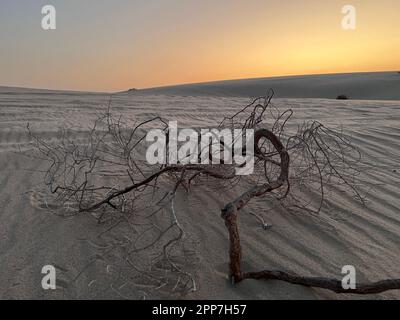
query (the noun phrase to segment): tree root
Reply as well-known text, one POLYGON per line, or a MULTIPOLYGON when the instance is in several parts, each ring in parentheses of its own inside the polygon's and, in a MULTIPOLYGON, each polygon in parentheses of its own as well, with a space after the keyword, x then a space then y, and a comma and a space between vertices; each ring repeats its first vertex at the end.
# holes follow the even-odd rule
POLYGON ((269 139, 280 155, 281 159, 281 173, 278 179, 274 182, 253 188, 245 193, 229 204, 221 211, 221 215, 225 222, 229 235, 230 247, 229 251, 230 259, 229 268, 230 266, 230 278, 233 283, 238 283, 246 279, 265 280, 278 280, 302 286, 326 289, 337 293, 358 294, 372 294, 381 293, 390 290, 400 289, 400 279, 390 279, 368 284, 359 284, 353 289, 345 289, 341 281, 334 279, 319 277, 305 277, 292 273, 288 273, 281 271, 272 271, 266 270, 258 272, 253 272, 243 273, 241 268, 242 252, 239 231, 237 223, 237 216, 239 211, 248 204, 251 199, 265 194, 281 187, 287 181, 289 166, 289 156, 277 137, 271 132, 267 130, 263 130, 256 133, 256 139, 263 137, 269 139))
POLYGON ((366 284, 357 284, 355 289, 344 289, 341 281, 333 279, 320 277, 305 277, 292 273, 288 273, 281 271, 275 271, 265 270, 263 271, 246 273, 242 275, 242 280, 246 279, 267 280, 278 280, 288 282, 288 283, 310 287, 326 289, 336 293, 359 294, 375 294, 384 292, 390 290, 400 289, 400 279, 392 279, 366 284))

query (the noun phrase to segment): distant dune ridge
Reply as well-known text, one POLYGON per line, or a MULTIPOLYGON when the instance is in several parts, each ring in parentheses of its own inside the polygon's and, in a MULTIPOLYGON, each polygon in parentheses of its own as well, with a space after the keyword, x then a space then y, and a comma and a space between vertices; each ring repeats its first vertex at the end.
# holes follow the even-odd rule
MULTIPOLYGON (((334 99, 342 95, 352 100, 400 100, 400 71, 394 71, 392 72, 358 73, 336 74, 292 76, 231 80, 202 83, 160 87, 144 89, 133 88, 116 94, 149 95, 194 96, 235 97, 250 97, 263 96, 271 87, 275 92, 275 98, 311 98, 334 99)), ((79 93, 102 94, 101 92, 93 93, 85 92, 22 88, 0 86, 0 94, 51 94, 56 93, 68 95, 79 93)))
POLYGON ((340 95, 345 95, 354 100, 400 100, 400 75, 398 71, 391 72, 359 73, 314 75, 277 77, 222 81, 153 88, 141 90, 133 89, 127 93, 164 94, 169 95, 192 96, 206 95, 213 96, 236 96, 240 97, 259 96, 264 95, 268 88, 274 88, 277 98, 319 98, 334 99, 340 95))

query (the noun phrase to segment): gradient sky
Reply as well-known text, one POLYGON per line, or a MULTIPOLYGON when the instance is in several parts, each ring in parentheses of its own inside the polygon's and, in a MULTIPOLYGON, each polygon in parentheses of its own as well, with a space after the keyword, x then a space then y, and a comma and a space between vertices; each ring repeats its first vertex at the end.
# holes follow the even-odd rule
POLYGON ((366 71, 400 70, 400 0, 330 0, 326 1, 316 0, 46 0, 0 0, 0 85, 42 88, 102 91, 111 91, 167 85, 229 79, 286 75, 366 71), (41 29, 42 5, 53 4, 57 11, 57 30, 45 31, 41 29), (342 7, 347 4, 353 4, 357 10, 357 27, 355 31, 344 31, 341 27, 342 7))

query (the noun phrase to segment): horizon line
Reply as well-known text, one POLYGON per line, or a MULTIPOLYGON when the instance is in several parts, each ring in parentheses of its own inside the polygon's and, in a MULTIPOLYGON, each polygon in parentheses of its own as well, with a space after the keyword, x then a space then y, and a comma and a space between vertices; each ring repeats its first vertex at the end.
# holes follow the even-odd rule
POLYGON ((195 85, 213 84, 223 82, 230 82, 248 80, 268 79, 281 78, 290 78, 312 76, 318 76, 341 75, 357 74, 378 73, 387 73, 394 72, 398 73, 400 70, 382 70, 378 71, 366 71, 344 72, 313 73, 307 74, 295 74, 283 75, 271 76, 248 78, 243 78, 223 79, 206 81, 198 82, 177 83, 157 86, 151 87, 147 87, 139 88, 131 87, 121 91, 105 91, 87 90, 65 89, 53 89, 41 87, 33 87, 14 85, 1 85, 0 83, 0 88, 27 89, 34 90, 53 91, 57 91, 73 93, 103 94, 119 94, 128 92, 132 90, 142 91, 175 87, 195 85))

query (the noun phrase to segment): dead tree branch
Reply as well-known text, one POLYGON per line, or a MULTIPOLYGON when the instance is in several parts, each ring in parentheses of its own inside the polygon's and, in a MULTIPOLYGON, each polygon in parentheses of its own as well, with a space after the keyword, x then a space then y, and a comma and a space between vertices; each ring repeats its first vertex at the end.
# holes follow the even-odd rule
MULTIPOLYGON (((44 177, 45 184, 60 204, 60 211, 91 214, 97 217, 99 222, 107 221, 106 215, 113 223, 108 232, 117 231, 125 235, 124 240, 107 247, 116 247, 123 251, 125 261, 143 278, 151 282, 153 290, 169 289, 174 292, 187 293, 197 289, 194 275, 186 267, 195 255, 186 245, 190 238, 181 222, 173 202, 181 186, 189 192, 192 184, 205 178, 219 182, 222 190, 246 185, 239 196, 223 208, 221 214, 228 230, 230 245, 230 277, 236 283, 248 279, 280 280, 295 284, 328 289, 340 293, 376 293, 400 288, 400 280, 386 280, 377 283, 360 285, 354 290, 343 291, 338 280, 322 278, 309 278, 278 271, 267 271, 244 273, 241 267, 242 252, 237 221, 239 212, 255 198, 267 197, 288 210, 300 210, 307 213, 318 214, 323 208, 331 186, 347 189, 360 201, 364 202, 363 196, 355 186, 359 173, 360 153, 343 132, 333 130, 316 121, 305 122, 296 126, 290 125, 295 113, 290 109, 281 111, 272 104, 273 93, 272 89, 266 96, 257 98, 232 116, 224 118, 219 125, 219 129, 254 129, 254 175, 245 178, 236 176, 234 164, 226 164, 224 159, 217 164, 202 165, 178 163, 174 165, 149 165, 144 156, 146 148, 146 134, 148 130, 157 128, 165 133, 169 140, 169 130, 167 121, 158 116, 144 121, 126 121, 121 117, 114 117, 109 109, 100 116, 89 132, 79 135, 67 129, 60 130, 57 142, 51 142, 39 137, 27 126, 38 157, 47 161, 48 167, 44 177), (143 265, 137 266, 133 257, 139 257, 143 265), (307 197, 305 192, 313 193, 314 197, 307 197)), ((221 150, 234 150, 234 142, 230 146, 224 141, 217 145, 221 150)), ((266 225, 262 216, 258 213, 256 217, 266 225)), ((243 155, 249 154, 247 149, 242 148, 243 155)), ((210 151, 208 160, 213 160, 214 156, 210 151)))

